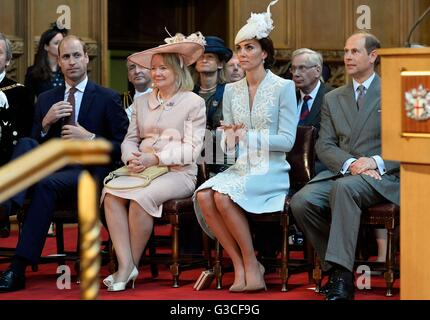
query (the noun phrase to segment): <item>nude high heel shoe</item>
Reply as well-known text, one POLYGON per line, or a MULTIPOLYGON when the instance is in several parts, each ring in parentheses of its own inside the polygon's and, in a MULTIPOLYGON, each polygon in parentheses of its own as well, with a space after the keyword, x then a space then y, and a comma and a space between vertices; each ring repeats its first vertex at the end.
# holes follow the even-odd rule
POLYGON ((135 281, 138 276, 138 271, 136 267, 134 267, 129 276, 126 282, 114 282, 108 287, 108 291, 115 292, 120 291, 124 291, 126 288, 127 284, 131 281, 132 281, 132 286, 133 290, 135 286, 135 281))
POLYGON ((246 287, 246 284, 242 285, 234 285, 230 286, 229 291, 233 293, 235 293, 244 292, 246 287))
POLYGON ((247 284, 244 289, 244 291, 249 292, 255 292, 264 290, 267 291, 267 288, 264 279, 265 268, 264 267, 259 261, 258 263, 261 276, 261 282, 260 284, 252 285, 252 286, 247 284))

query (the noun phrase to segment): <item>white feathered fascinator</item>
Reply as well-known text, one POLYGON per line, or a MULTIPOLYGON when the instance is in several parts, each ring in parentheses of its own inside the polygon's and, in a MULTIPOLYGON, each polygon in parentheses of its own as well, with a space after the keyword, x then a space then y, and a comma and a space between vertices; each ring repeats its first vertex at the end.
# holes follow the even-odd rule
POLYGON ((237 34, 235 40, 236 45, 241 42, 245 40, 258 39, 266 38, 274 28, 273 23, 271 16, 270 7, 277 3, 280 0, 274 0, 269 4, 267 8, 267 12, 261 13, 251 13, 251 17, 247 20, 247 24, 242 27, 237 34))

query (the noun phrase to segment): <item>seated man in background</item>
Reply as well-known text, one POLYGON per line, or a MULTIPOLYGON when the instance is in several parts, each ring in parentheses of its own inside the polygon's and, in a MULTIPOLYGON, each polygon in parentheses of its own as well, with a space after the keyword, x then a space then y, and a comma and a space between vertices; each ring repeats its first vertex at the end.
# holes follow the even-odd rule
MULTIPOLYGON (((291 63, 291 70, 297 90, 298 113, 300 111, 300 119, 298 125, 305 126, 314 126, 319 132, 321 116, 321 107, 323 100, 325 94, 334 89, 322 81, 323 59, 321 54, 306 48, 302 48, 293 52, 291 63)), ((326 169, 324 165, 316 158, 315 169, 316 174, 326 169)))
POLYGON ((230 83, 238 81, 244 78, 245 77, 245 73, 243 69, 241 67, 236 53, 233 53, 233 55, 229 61, 225 64, 225 71, 226 81, 230 83))
POLYGON ((134 103, 136 99, 144 94, 152 92, 151 84, 150 71, 145 68, 127 60, 126 67, 127 65, 128 81, 134 86, 134 94, 132 98, 131 94, 133 94, 129 91, 125 92, 123 98, 123 105, 126 110, 127 115, 130 121, 134 103))
MULTIPOLYGON (((65 78, 65 87, 59 87, 43 93, 38 97, 32 131, 32 138, 21 139, 15 149, 12 158, 14 159, 52 138, 60 138, 66 140, 91 140, 97 137, 105 138, 113 144, 112 161, 120 159, 120 145, 127 131, 128 121, 125 111, 121 105, 119 95, 88 80, 87 73, 87 67, 89 60, 85 45, 77 36, 66 36, 59 45, 59 63, 65 78)), ((76 201, 78 178, 83 169, 79 164, 63 168, 40 181, 31 188, 16 195, 2 204, 3 210, 9 213, 15 211, 23 206, 27 194, 31 195, 32 200, 27 210, 23 227, 12 262, 8 269, 0 275, 0 292, 7 292, 25 289, 25 272, 27 265, 37 263, 42 252, 51 220, 58 203, 76 201)), ((112 170, 109 166, 98 166, 92 169, 95 177, 101 180, 112 170)))

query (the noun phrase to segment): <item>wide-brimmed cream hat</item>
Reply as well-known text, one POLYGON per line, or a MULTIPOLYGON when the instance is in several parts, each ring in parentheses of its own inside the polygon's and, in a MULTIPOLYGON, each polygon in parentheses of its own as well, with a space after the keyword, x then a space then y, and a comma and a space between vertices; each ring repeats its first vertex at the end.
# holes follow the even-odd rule
POLYGON ((238 32, 236 36, 234 41, 235 45, 236 45, 245 40, 257 39, 259 40, 268 37, 270 33, 274 28, 273 23, 270 7, 277 3, 279 0, 271 1, 267 8, 267 11, 263 13, 251 13, 251 17, 247 20, 247 24, 244 25, 238 32))
POLYGON ((150 69, 151 65, 152 55, 160 53, 177 53, 182 59, 184 64, 188 66, 196 62, 200 56, 204 53, 206 43, 204 36, 200 32, 196 32, 187 37, 182 34, 178 33, 173 37, 165 39, 166 44, 140 52, 133 54, 128 57, 128 60, 145 68, 150 69))

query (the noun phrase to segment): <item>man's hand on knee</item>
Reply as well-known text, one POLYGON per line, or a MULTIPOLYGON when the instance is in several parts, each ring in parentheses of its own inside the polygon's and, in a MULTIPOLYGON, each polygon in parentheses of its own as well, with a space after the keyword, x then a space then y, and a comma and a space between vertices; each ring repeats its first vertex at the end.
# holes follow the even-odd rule
POLYGON ((362 173, 362 174, 367 175, 377 180, 382 180, 382 178, 378 171, 371 169, 373 170, 368 170, 362 173))
POLYGON ((349 169, 352 175, 359 175, 369 170, 376 170, 377 166, 376 161, 372 158, 365 157, 361 157, 350 165, 349 169))

